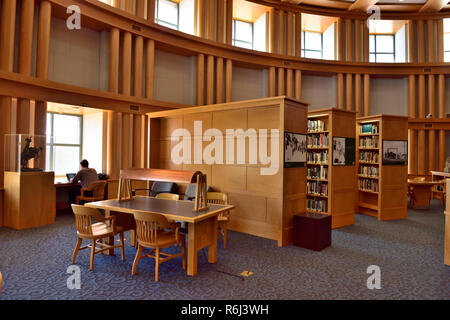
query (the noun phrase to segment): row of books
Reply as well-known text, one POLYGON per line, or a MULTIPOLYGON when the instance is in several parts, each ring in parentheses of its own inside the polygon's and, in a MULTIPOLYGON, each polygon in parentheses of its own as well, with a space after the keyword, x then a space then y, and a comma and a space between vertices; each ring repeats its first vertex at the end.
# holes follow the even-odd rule
POLYGON ((363 134, 377 134, 379 132, 378 129, 378 125, 376 124, 364 124, 360 126, 360 133, 363 134))
POLYGON ((373 192, 378 192, 379 190, 379 184, 377 180, 365 179, 359 179, 359 189, 373 192))
POLYGON ((317 198, 313 198, 311 199, 307 199, 307 210, 322 212, 327 212, 327 200, 317 198))
POLYGON ((320 120, 308 120, 307 125, 308 132, 312 132, 323 131, 325 130, 325 125, 324 121, 320 120))
POLYGON ((308 136, 307 147, 311 148, 318 147, 328 147, 329 145, 329 135, 326 133, 322 133, 318 134, 310 135, 308 136))
POLYGON ((311 167, 308 167, 307 170, 307 177, 310 179, 328 179, 328 167, 324 166, 315 166, 311 167))
POLYGON ((379 154, 378 152, 370 151, 361 151, 359 154, 359 160, 362 161, 367 162, 378 163, 379 161, 379 154))
POLYGON ((307 184, 307 193, 309 194, 313 194, 325 196, 328 196, 328 183, 326 182, 319 182, 321 181, 312 182, 308 181, 307 184))
POLYGON ((377 136, 373 136, 369 137, 360 137, 359 142, 359 146, 362 147, 367 147, 378 148, 379 144, 379 137, 377 136))
POLYGON ((378 177, 379 172, 379 168, 376 166, 365 166, 361 165, 359 169, 359 174, 361 175, 373 177, 378 177))
POLYGON ((326 151, 314 152, 308 152, 307 155, 307 162, 320 164, 324 164, 328 163, 328 150, 324 150, 326 151))

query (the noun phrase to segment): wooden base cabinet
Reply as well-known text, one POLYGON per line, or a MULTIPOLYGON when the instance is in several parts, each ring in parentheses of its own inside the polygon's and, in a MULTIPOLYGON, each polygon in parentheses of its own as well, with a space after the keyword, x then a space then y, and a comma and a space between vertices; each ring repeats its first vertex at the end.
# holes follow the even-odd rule
POLYGON ((19 230, 42 226, 54 223, 56 214, 56 193, 54 183, 54 172, 4 172, 4 226, 19 230))

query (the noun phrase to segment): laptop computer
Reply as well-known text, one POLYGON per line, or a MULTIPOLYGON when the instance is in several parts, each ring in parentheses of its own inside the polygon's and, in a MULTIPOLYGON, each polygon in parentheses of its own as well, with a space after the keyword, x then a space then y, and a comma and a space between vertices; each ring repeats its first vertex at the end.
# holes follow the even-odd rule
POLYGON ((76 176, 76 173, 67 173, 66 176, 69 182, 76 176))

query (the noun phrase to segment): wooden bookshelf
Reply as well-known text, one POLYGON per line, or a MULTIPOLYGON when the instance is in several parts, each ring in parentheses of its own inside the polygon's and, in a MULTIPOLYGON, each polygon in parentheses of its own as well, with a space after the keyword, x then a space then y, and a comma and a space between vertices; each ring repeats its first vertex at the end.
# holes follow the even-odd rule
POLYGON ((355 124, 356 116, 355 112, 332 108, 324 109, 312 110, 308 112, 308 133, 307 148, 308 152, 307 165, 307 211, 315 213, 317 212, 327 214, 332 216, 332 228, 337 228, 354 224, 355 204, 355 163, 353 158, 353 165, 332 165, 333 153, 333 137, 350 138, 355 138, 355 124), (324 125, 312 126, 313 120, 316 123, 323 122, 324 125), (327 157, 323 156, 326 152, 327 157))
POLYGON ((383 164, 383 141, 388 140, 408 140, 408 118, 406 117, 387 115, 377 115, 357 118, 356 125, 356 138, 357 184, 357 198, 356 211, 359 213, 375 217, 379 220, 386 220, 405 219, 407 216, 407 165, 391 165, 383 164))

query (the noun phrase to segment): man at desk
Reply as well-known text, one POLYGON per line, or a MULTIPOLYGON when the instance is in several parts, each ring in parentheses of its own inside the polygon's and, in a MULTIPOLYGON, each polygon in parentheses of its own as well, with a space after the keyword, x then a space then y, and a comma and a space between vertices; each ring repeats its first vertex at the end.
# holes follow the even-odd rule
POLYGON ((96 181, 98 181, 98 175, 95 169, 91 168, 89 168, 89 162, 85 159, 80 162, 80 169, 71 182, 74 183, 80 182, 81 185, 83 189, 88 188, 90 184, 96 181))

